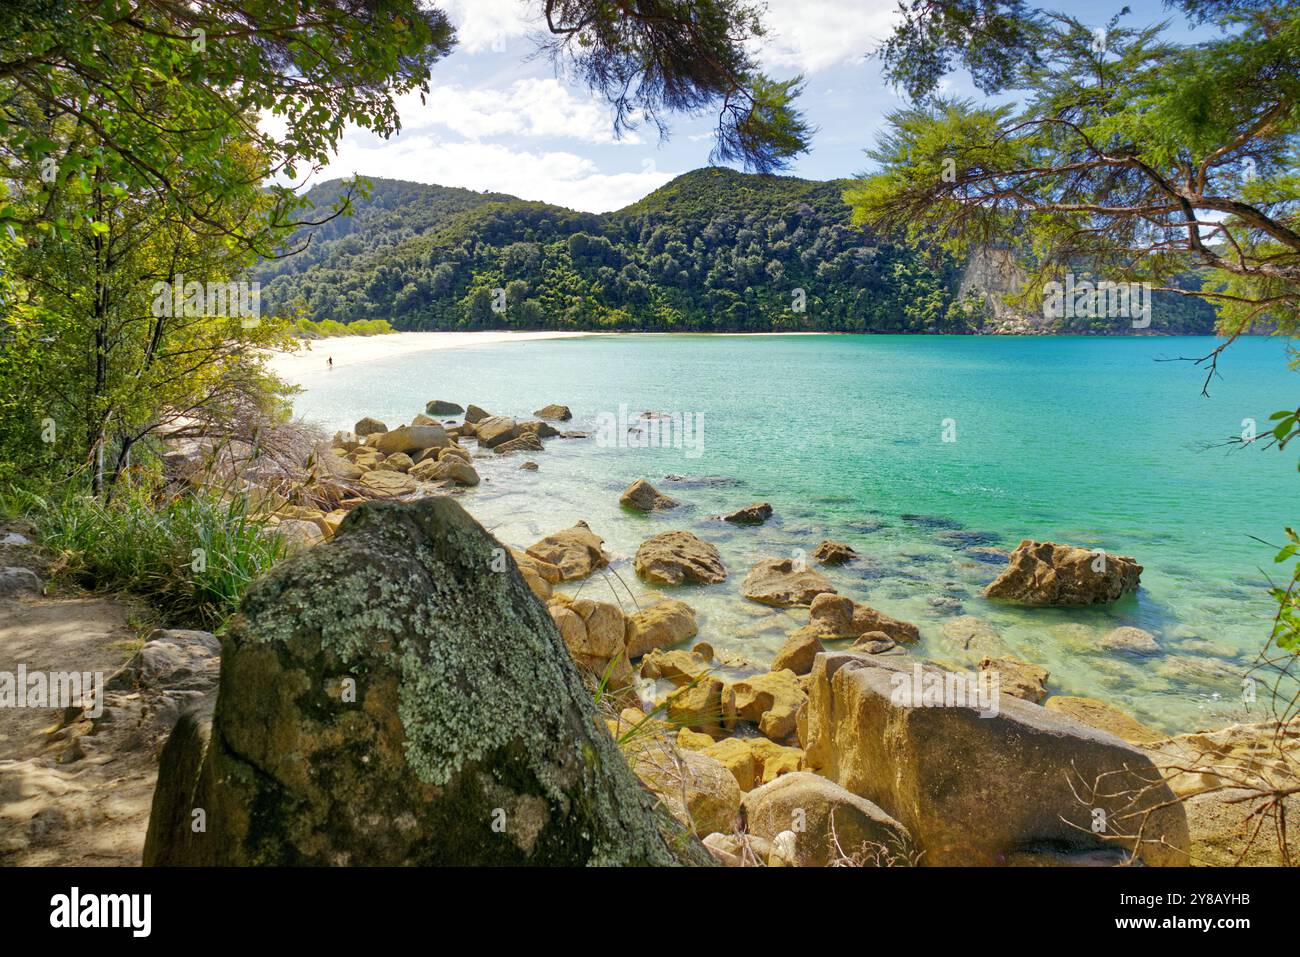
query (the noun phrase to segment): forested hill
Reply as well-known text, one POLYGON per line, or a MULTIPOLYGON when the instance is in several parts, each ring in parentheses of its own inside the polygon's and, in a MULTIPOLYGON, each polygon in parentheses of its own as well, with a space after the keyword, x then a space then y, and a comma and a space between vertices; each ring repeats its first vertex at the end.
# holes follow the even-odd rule
MULTIPOLYGON (((315 229, 305 252, 259 266, 263 308, 323 320, 385 319, 401 330, 511 328, 712 331, 824 330, 863 332, 976 332, 993 320, 979 298, 959 298, 964 263, 930 260, 912 248, 879 242, 866 230, 851 225, 842 181, 820 182, 707 167, 682 175, 640 201, 617 212, 595 215, 491 193, 378 179, 350 217, 339 217, 315 229)), ((1151 331, 1209 332, 1213 315, 1202 302, 1158 296, 1151 331)), ((1049 331, 1129 332, 1128 323, 1111 319, 1057 320, 1049 331)), ((341 180, 317 186, 309 196, 321 208, 338 196, 341 180)))

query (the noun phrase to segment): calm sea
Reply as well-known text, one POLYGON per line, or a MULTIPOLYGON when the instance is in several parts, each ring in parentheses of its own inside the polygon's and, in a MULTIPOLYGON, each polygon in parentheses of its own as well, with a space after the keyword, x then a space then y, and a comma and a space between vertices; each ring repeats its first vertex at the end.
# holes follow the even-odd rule
POLYGON ((655 410, 692 415, 702 426, 682 448, 611 447, 596 440, 549 440, 536 472, 518 471, 519 456, 480 461, 484 484, 460 500, 504 542, 523 547, 542 535, 585 518, 616 559, 610 572, 585 583, 582 595, 632 605, 652 595, 637 583, 629 562, 641 540, 659 531, 684 527, 718 544, 732 575, 725 584, 676 590, 701 613, 701 637, 763 666, 806 612, 769 609, 739 597, 740 581, 758 557, 809 552, 826 536, 848 541, 865 559, 827 573, 841 592, 922 626, 920 654, 970 667, 941 630, 946 619, 973 614, 997 632, 1007 652, 1049 668, 1052 692, 1102 698, 1163 729, 1182 730, 1260 714, 1264 701, 1243 705, 1242 677, 1270 632, 1272 559, 1300 488, 1295 453, 1223 445, 1252 427, 1266 434, 1269 414, 1297 401, 1283 341, 1241 340, 1226 351, 1208 397, 1201 395, 1204 370, 1173 359, 1206 355, 1216 342, 1207 338, 832 336, 736 337, 627 335, 516 343, 418 354, 312 374, 295 404, 300 415, 334 430, 370 414, 393 425, 411 419, 431 398, 478 404, 497 414, 525 415, 553 401, 572 407, 572 429, 593 430, 605 417, 655 410), (1023 538, 1050 539, 1132 556, 1145 566, 1141 593, 1108 609, 1028 611, 989 603, 979 593, 1001 568, 984 548, 1012 548, 1023 538), (647 517, 621 511, 618 493, 635 478, 647 478, 689 508, 647 517), (1098 638, 1122 624, 1154 633, 1162 651, 1145 657, 1098 650, 1098 638), (759 499, 773 504, 776 518, 760 528, 734 528, 712 517, 759 499), (667 474, 711 481, 669 482, 667 474))

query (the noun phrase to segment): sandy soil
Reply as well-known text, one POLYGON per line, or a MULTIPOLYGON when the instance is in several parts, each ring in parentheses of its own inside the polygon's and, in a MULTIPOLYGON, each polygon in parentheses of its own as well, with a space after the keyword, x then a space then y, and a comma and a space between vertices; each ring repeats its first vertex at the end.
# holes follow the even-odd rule
MULTIPOLYGON (((103 728, 104 733, 84 738, 85 724, 63 727, 62 709, 0 708, 0 865, 140 865, 157 770, 157 747, 153 740, 133 745, 130 727, 103 728)), ((0 598, 0 670, 14 673, 21 662, 30 671, 100 671, 107 677, 117 670, 137 647, 150 616, 147 610, 119 598, 73 594, 0 598)), ((0 564, 36 565, 11 553, 0 555, 0 564)))
POLYGON ((270 368, 284 380, 295 381, 305 374, 323 369, 331 357, 335 367, 359 364, 404 354, 468 347, 585 336, 590 333, 554 331, 527 332, 485 331, 481 332, 407 332, 373 336, 347 336, 305 341, 302 349, 295 353, 276 353, 270 359, 270 368))

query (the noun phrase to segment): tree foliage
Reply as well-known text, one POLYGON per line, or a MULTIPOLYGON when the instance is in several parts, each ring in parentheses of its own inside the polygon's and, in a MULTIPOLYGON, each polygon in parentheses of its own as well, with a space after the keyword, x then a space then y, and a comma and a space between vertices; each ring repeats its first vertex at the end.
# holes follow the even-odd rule
MULTIPOLYGON (((847 184, 745 174, 723 169, 702 169, 681 177, 628 208, 602 216, 464 190, 379 180, 354 217, 327 224, 331 239, 313 240, 306 252, 261 266, 265 300, 276 310, 289 305, 312 318, 350 322, 383 317, 402 329, 535 328, 718 331, 821 330, 855 332, 967 332, 981 329, 985 314, 961 297, 962 261, 943 254, 930 258, 912 244, 887 242, 871 230, 853 226, 840 194, 847 184), (496 288, 502 291, 499 311, 492 307, 496 288)), ((1158 313, 1160 330, 1208 331, 1211 311, 1165 298, 1158 313)), ((328 203, 336 184, 323 184, 319 201, 328 203)), ((1071 326, 1070 331, 1114 331, 1071 326)))
POLYGON ((801 79, 775 81, 758 71, 751 42, 764 35, 761 6, 746 0, 545 0, 544 11, 550 38, 543 46, 557 66, 571 70, 611 105, 616 133, 646 121, 666 135, 665 113, 696 113, 714 109, 718 117, 714 160, 741 163, 748 169, 766 173, 784 169, 795 156, 806 151, 811 129, 793 105, 801 79))
MULTIPOLYGON (((1259 326, 1290 332, 1300 324, 1300 197, 1297 148, 1300 131, 1300 17, 1295 4, 1272 4, 1248 11, 1226 2, 1215 20, 1224 30, 1214 39, 1187 44, 1167 40, 1165 25, 1126 27, 1116 19, 1100 32, 1069 16, 1033 13, 1025 22, 1036 38, 1034 54, 1007 64, 996 84, 1026 91, 1023 104, 978 105, 968 101, 933 97, 895 112, 871 156, 880 166, 846 193, 857 221, 919 240, 934 239, 954 253, 997 240, 1015 246, 1031 270, 1026 295, 1039 295, 1045 283, 1082 264, 1114 281, 1149 282, 1174 294, 1206 298, 1217 307, 1223 330, 1232 335, 1259 326), (1188 290, 1174 279, 1195 269, 1200 286, 1188 290)), ((929 76, 893 59, 891 68, 917 91, 930 88, 929 76)))

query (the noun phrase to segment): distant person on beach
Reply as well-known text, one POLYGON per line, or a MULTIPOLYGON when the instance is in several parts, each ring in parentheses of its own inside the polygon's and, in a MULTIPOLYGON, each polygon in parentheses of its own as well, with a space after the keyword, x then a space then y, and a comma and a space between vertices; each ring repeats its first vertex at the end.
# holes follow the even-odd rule
POLYGON ((333 363, 332 356, 331 356, 327 358, 328 366, 329 369, 332 369, 333 365, 333 363))

